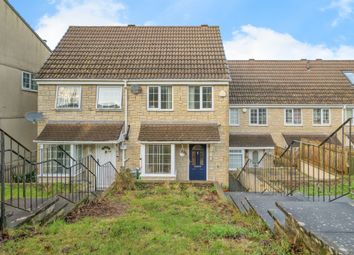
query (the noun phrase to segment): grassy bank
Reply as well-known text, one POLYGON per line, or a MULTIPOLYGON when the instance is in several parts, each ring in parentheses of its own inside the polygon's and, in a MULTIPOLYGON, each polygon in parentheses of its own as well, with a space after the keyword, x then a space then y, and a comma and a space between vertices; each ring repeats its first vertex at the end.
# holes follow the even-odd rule
POLYGON ((10 239, 1 246, 0 253, 5 254, 162 254, 293 254, 294 252, 288 242, 280 238, 274 238, 258 217, 252 215, 246 216, 234 212, 230 205, 219 200, 213 187, 199 187, 183 184, 162 184, 147 187, 143 185, 133 191, 129 191, 124 194, 109 194, 106 198, 80 209, 65 220, 59 220, 46 227, 29 227, 16 230, 10 233, 10 239))

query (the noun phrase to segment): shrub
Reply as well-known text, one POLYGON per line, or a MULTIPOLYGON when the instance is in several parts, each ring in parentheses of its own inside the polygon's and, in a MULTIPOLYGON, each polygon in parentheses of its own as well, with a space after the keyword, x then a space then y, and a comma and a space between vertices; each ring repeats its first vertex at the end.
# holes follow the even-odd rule
POLYGON ((113 185, 112 190, 116 192, 122 192, 126 190, 133 190, 136 188, 135 185, 135 176, 134 176, 129 168, 121 168, 116 175, 115 181, 113 185))

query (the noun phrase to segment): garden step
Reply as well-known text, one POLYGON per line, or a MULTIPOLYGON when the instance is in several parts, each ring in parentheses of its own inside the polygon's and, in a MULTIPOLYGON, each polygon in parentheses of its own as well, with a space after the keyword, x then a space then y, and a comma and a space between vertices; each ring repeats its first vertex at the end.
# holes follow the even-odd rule
POLYGON ((247 213, 249 208, 249 207, 245 200, 244 201, 245 195, 248 193, 242 192, 227 192, 226 195, 230 197, 233 203, 234 203, 241 213, 247 213))
POLYGON ((354 205, 349 203, 339 202, 324 203, 322 202, 298 202, 282 201, 277 203, 278 208, 279 207, 289 220, 286 221, 292 224, 286 226, 289 231, 306 234, 307 246, 312 247, 310 246, 318 245, 321 249, 325 247, 335 254, 354 254, 354 205))
POLYGON ((285 219, 286 219, 285 215, 281 210, 277 209, 269 209, 268 212, 271 217, 272 218, 274 222, 278 222, 279 225, 283 228, 285 228, 285 219))

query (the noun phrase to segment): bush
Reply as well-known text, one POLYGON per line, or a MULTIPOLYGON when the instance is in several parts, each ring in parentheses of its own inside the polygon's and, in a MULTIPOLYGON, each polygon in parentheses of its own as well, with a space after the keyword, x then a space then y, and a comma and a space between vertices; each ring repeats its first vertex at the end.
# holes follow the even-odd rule
POLYGON ((16 182, 27 182, 25 183, 35 182, 36 180, 36 172, 37 171, 33 170, 31 172, 24 174, 13 174, 12 177, 13 181, 16 182))
POLYGON ((113 185, 112 190, 116 192, 122 192, 128 190, 135 190, 135 176, 134 176, 129 168, 121 168, 116 175, 115 181, 113 185))

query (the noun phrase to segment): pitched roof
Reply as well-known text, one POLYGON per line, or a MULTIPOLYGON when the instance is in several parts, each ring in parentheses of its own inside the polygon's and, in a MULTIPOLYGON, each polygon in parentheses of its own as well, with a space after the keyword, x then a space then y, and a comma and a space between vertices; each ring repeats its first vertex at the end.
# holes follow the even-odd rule
POLYGON ((267 133, 263 134, 258 134, 238 133, 231 133, 229 136, 229 146, 232 147, 274 147, 275 145, 271 135, 267 133))
POLYGON ((345 71, 350 71, 354 72, 354 61, 344 60, 337 61, 317 60, 310 61, 304 60, 291 60, 287 61, 267 60, 233 60, 228 62, 230 73, 232 80, 230 84, 230 104, 354 104, 354 88, 342 72, 345 71))
MULTIPOLYGON (((330 134, 312 133, 284 133, 282 134, 288 146, 289 145, 295 140, 296 141, 301 141, 301 139, 305 139, 315 141, 321 142, 325 140, 329 135, 330 134)), ((341 143, 337 137, 331 137, 328 142, 334 144, 341 145, 341 143)), ((295 144, 293 145, 297 145, 299 144, 295 144)))
POLYGON ((67 141, 93 141, 97 142, 110 141, 117 141, 121 133, 123 126, 123 122, 101 123, 88 123, 48 123, 40 134, 35 141, 56 141, 60 142, 67 141))
POLYGON ((70 27, 36 77, 42 79, 211 79, 220 80, 229 79, 228 69, 218 26, 201 26, 74 26, 70 27))
POLYGON ((218 125, 215 123, 195 123, 191 124, 185 123, 171 122, 169 123, 142 123, 140 129, 138 140, 148 142, 167 142, 171 141, 192 142, 220 142, 220 137, 218 129, 218 125))

